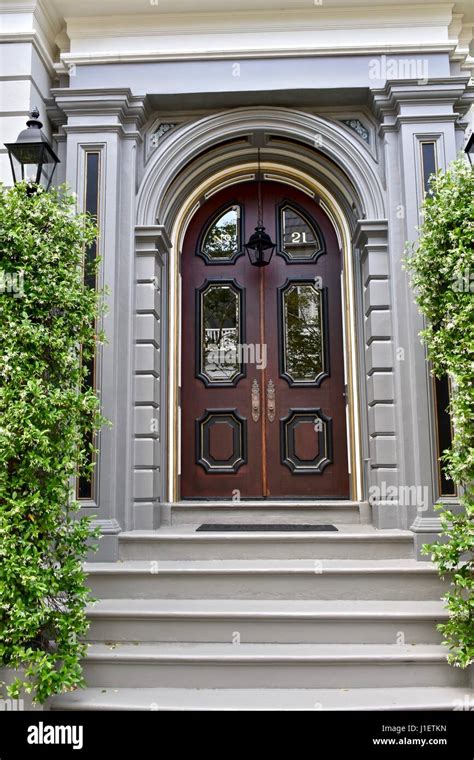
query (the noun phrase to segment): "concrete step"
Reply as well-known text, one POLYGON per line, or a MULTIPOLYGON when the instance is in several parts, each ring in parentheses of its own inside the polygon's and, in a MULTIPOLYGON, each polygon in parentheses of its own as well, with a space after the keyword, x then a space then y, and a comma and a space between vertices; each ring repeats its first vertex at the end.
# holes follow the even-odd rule
POLYGON ((51 710, 112 711, 157 710, 190 711, 259 711, 263 710, 282 711, 294 710, 303 711, 319 710, 354 711, 428 711, 469 710, 474 709, 474 692, 466 688, 444 687, 411 687, 390 688, 298 689, 230 689, 152 688, 89 688, 60 695, 51 700, 51 710))
POLYGON ((448 587, 446 583, 441 582, 434 566, 429 562, 418 562, 412 559, 368 560, 265 560, 155 561, 121 561, 114 563, 86 563, 85 567, 93 597, 105 599, 119 598, 232 599, 363 599, 405 600, 408 592, 411 600, 438 600, 448 587))
POLYGON ((367 502, 345 501, 274 501, 259 500, 253 501, 196 501, 178 502, 159 506, 162 523, 172 525, 190 524, 195 525, 207 522, 258 523, 308 523, 312 524, 331 523, 353 524, 370 522, 370 508, 367 502))
POLYGON ((468 686, 468 672, 448 666, 445 647, 424 644, 407 646, 392 645, 328 644, 266 644, 168 643, 106 644, 90 644, 83 665, 86 683, 92 687, 133 687, 224 688, 230 685, 234 688, 377 688, 383 683, 386 688, 399 687, 468 686))
POLYGON ((135 531, 122 533, 119 538, 120 558, 126 560, 169 560, 244 559, 374 559, 413 558, 413 535, 412 531, 392 530, 377 531, 371 526, 351 525, 339 526, 338 532, 300 532, 296 533, 278 532, 214 533, 196 532, 197 525, 183 525, 162 528, 156 531, 135 531))
POLYGON ((441 636, 436 629, 436 624, 447 619, 447 613, 441 601, 348 601, 213 599, 149 599, 104 599, 89 607, 88 614, 90 623, 89 640, 99 642, 211 642, 232 643, 237 632, 242 643, 323 643, 351 644, 440 643, 441 636))

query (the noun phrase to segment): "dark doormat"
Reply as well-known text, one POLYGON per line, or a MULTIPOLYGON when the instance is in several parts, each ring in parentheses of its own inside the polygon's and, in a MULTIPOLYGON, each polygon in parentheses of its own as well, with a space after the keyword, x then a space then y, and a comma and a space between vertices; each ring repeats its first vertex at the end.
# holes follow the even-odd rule
POLYGON ((317 532, 328 532, 339 531, 334 525, 328 524, 255 524, 221 524, 207 523, 197 527, 196 532, 317 532))

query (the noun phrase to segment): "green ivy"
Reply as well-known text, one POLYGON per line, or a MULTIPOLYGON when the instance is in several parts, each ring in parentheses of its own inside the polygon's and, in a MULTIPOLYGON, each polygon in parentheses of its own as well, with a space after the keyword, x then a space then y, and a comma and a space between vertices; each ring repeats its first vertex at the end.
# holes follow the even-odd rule
POLYGON ((448 476, 461 488, 462 511, 458 514, 441 505, 441 542, 425 546, 424 550, 437 566, 441 577, 450 579, 451 590, 445 597, 449 614, 448 622, 438 626, 450 651, 449 662, 465 668, 473 661, 474 653, 473 597, 474 517, 473 469, 474 463, 474 390, 473 377, 474 355, 474 169, 461 157, 451 164, 446 173, 439 173, 431 179, 430 192, 425 199, 419 239, 407 260, 419 307, 428 322, 422 333, 434 374, 440 377, 447 374, 451 378, 452 390, 449 410, 454 430, 452 446, 442 456, 448 476))
MULTIPOLYGON (((89 591, 82 565, 93 532, 89 518, 79 517, 70 483, 80 474, 90 475, 90 435, 103 424, 97 396, 86 384, 87 363, 104 337, 94 329, 102 310, 103 294, 84 287, 84 252, 98 236, 92 218, 75 213, 75 201, 64 188, 31 194, 24 182, 10 189, 0 188, 0 635, 0 665, 25 673, 7 688, 10 696, 17 699, 23 689, 41 703, 51 695, 83 684, 80 661, 86 651, 82 640, 87 630, 85 607, 89 591)), ((98 262, 90 265, 94 272, 98 262)))

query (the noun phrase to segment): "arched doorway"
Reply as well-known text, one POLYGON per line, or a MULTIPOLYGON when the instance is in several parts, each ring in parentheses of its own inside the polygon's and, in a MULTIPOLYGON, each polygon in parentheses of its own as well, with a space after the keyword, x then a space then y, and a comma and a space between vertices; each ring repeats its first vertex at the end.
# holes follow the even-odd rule
POLYGON ((317 201, 296 188, 276 182, 262 182, 263 214, 266 228, 277 248, 268 268, 252 266, 242 246, 257 225, 257 189, 255 181, 228 186, 208 199, 193 216, 184 238, 182 256, 181 459, 180 493, 182 498, 299 498, 316 499, 349 498, 349 468, 347 444, 341 281, 342 255, 333 225, 317 201))
POLYGON ((148 248, 148 239, 156 238, 161 258, 163 286, 155 296, 159 302, 162 341, 159 358, 162 393, 160 400, 160 434, 159 479, 154 478, 166 502, 176 502, 183 497, 180 490, 182 413, 182 303, 181 299, 183 246, 188 228, 201 207, 222 190, 243 183, 254 183, 257 176, 256 147, 261 146, 261 175, 265 182, 278 182, 285 188, 296 188, 318 205, 332 223, 342 255, 341 291, 342 296, 347 438, 351 499, 361 501, 372 473, 368 463, 373 452, 369 451, 365 365, 365 350, 371 338, 365 327, 363 291, 368 278, 378 277, 377 256, 386 256, 385 195, 378 172, 377 160, 344 126, 315 115, 282 108, 241 108, 215 114, 185 124, 170 133, 150 158, 137 198, 136 231, 140 257, 148 248), (355 250, 359 243, 365 248, 364 252, 355 250), (377 252, 374 256, 367 257, 367 250, 377 252), (360 264, 365 256, 365 271, 360 264))

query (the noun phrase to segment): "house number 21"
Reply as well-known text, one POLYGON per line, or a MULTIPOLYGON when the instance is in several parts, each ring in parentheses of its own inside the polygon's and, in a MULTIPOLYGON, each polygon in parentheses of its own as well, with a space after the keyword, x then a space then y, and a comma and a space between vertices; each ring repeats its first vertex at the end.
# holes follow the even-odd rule
POLYGON ((307 233, 305 232, 300 232, 296 231, 291 234, 292 239, 292 243, 298 244, 299 243, 307 243, 307 233))

